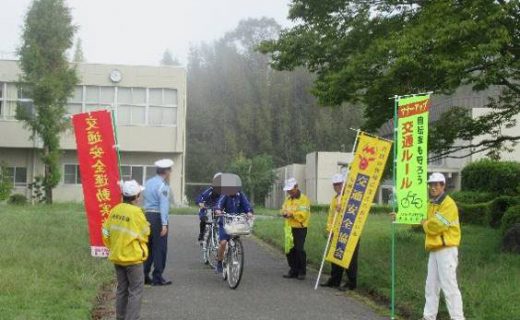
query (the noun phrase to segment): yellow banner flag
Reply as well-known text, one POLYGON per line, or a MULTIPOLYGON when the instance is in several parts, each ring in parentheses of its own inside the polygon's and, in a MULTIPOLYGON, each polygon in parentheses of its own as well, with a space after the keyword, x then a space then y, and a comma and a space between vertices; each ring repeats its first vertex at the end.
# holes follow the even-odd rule
POLYGON ((339 221, 334 226, 334 234, 326 260, 345 268, 349 266, 355 249, 367 218, 381 178, 383 174, 392 143, 389 141, 367 135, 361 131, 353 163, 351 164, 349 173, 345 185, 341 212, 338 216, 339 221))

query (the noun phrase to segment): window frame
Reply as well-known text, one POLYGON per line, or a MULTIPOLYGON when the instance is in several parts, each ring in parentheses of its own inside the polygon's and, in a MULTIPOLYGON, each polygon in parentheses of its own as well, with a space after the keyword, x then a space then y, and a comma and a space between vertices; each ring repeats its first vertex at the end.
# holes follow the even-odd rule
POLYGON ((79 164, 73 163, 64 163, 63 166, 63 176, 62 181, 63 185, 73 186, 82 184, 81 179, 79 164), (76 168, 74 178, 75 183, 68 183, 65 178, 67 174, 66 173, 66 166, 75 166, 76 168))
POLYGON ((11 182, 14 188, 23 188, 28 186, 28 172, 27 167, 15 166, 7 166, 6 169, 9 170, 13 169, 12 173, 13 171, 11 182), (25 171, 25 182, 16 182, 17 175, 17 171, 20 169, 24 169, 25 171))

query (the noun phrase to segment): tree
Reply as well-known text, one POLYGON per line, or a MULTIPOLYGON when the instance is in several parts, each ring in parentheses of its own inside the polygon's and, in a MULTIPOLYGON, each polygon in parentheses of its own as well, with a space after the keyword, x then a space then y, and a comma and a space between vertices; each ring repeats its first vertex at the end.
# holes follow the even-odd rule
POLYGON ((160 62, 161 65, 180 66, 181 65, 177 58, 174 58, 170 50, 168 49, 166 49, 163 54, 163 56, 160 62))
POLYGON ((267 195, 272 184, 275 180, 276 176, 273 170, 274 166, 273 161, 271 156, 264 154, 255 156, 251 159, 246 158, 241 152, 237 158, 233 161, 229 167, 229 171, 233 172, 241 177, 243 184, 243 188, 247 195, 249 196, 252 203, 263 203, 267 195))
POLYGON ((73 62, 78 63, 80 63, 85 62, 85 59, 82 47, 82 42, 81 38, 78 38, 74 51, 73 60, 73 62))
POLYGON ((79 82, 75 69, 71 68, 66 58, 66 51, 73 45, 73 39, 76 28, 72 23, 70 9, 65 5, 63 0, 34 0, 26 14, 22 37, 22 44, 18 51, 22 73, 20 82, 23 89, 32 100, 34 105, 34 110, 19 105, 16 111, 16 119, 24 121, 25 126, 31 130, 33 139, 40 138, 43 143, 41 158, 45 168, 44 182, 46 202, 52 204, 52 189, 60 182, 60 169, 59 165, 60 153, 60 141, 59 134, 69 126, 66 117, 65 105, 75 86, 79 82))
POLYGON ((9 174, 6 164, 2 162, 1 164, 0 162, 0 201, 3 201, 7 199, 10 195, 12 191, 13 187, 12 181, 13 181, 12 177, 9 174))
POLYGON ((438 122, 432 129, 430 137, 430 148, 441 157, 452 157, 454 152, 462 150, 469 154, 500 148, 503 143, 520 140, 520 136, 505 136, 499 133, 500 126, 514 126, 512 117, 520 112, 520 34, 517 29, 520 24, 520 4, 519 0, 505 1, 492 1, 486 0, 464 1, 440 0, 430 1, 416 0, 406 1, 384 0, 293 0, 288 17, 299 24, 281 32, 279 39, 266 41, 259 47, 262 52, 272 54, 272 66, 279 70, 292 70, 298 66, 304 66, 317 75, 313 91, 322 105, 338 105, 345 102, 362 102, 365 106, 365 129, 375 131, 393 116, 393 107, 387 98, 397 95, 428 91, 449 94, 462 85, 467 85, 478 91, 493 87, 499 91, 498 96, 489 100, 488 107, 493 108, 490 114, 473 119, 465 110, 454 108, 445 116, 449 123, 438 122), (475 144, 471 143, 472 138, 488 132, 498 132, 494 137, 475 144), (466 140, 462 145, 452 146, 456 139, 466 140))

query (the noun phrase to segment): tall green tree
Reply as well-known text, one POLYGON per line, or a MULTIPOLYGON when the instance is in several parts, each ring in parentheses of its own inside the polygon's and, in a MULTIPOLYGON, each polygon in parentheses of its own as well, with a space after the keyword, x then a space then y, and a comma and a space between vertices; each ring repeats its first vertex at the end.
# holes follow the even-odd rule
POLYGON ((160 62, 161 65, 180 66, 180 63, 177 58, 175 58, 169 49, 166 49, 163 54, 163 56, 160 62))
POLYGON ((16 119, 24 121, 25 126, 31 130, 33 140, 39 138, 43 143, 41 158, 45 167, 44 184, 47 203, 52 203, 52 190, 60 182, 60 135, 68 126, 65 107, 68 97, 72 94, 74 87, 78 82, 76 70, 70 66, 65 53, 73 44, 73 39, 76 28, 72 23, 70 8, 66 6, 63 0, 34 0, 31 5, 25 17, 22 36, 22 44, 18 51, 22 73, 20 80, 22 88, 32 100, 34 105, 33 109, 17 106, 16 119))
POLYGON ((516 0, 507 1, 471 0, 427 0, 396 1, 392 0, 292 0, 288 17, 298 23, 293 27, 283 30, 278 39, 265 41, 260 48, 263 53, 272 53, 272 66, 279 70, 292 70, 301 65, 317 75, 314 84, 313 92, 321 103, 327 105, 338 105, 345 102, 362 102, 365 106, 365 128, 374 131, 393 116, 393 108, 388 98, 397 95, 428 91, 449 94, 461 86, 467 85, 478 91, 491 88, 498 90, 498 96, 490 100, 487 106, 493 109, 490 114, 473 119, 466 110, 454 108, 432 128, 430 146, 440 157, 450 156, 456 151, 465 151, 469 154, 499 148, 501 144, 520 140, 520 135, 508 136, 500 134, 498 127, 515 125, 512 117, 520 112, 520 19, 520 2, 516 0), (471 143, 472 138, 488 132, 499 132, 494 137, 475 144, 471 143), (452 146, 455 139, 467 140, 463 145, 452 146))
POLYGON ((266 154, 257 155, 252 158, 246 158, 241 152, 230 165, 228 169, 229 171, 238 175, 241 177, 243 184, 243 189, 249 197, 252 203, 263 203, 267 195, 272 184, 275 180, 276 176, 273 170, 275 167, 271 156, 266 154))
POLYGON ((251 159, 260 154, 270 154, 275 167, 297 162, 304 163, 306 154, 313 151, 334 151, 349 150, 354 138, 354 132, 348 128, 359 127, 362 109, 349 106, 338 108, 318 107, 316 100, 309 91, 315 76, 301 68, 291 72, 273 70, 269 65, 269 57, 254 50, 262 40, 277 38, 280 27, 273 19, 263 18, 242 20, 235 29, 213 43, 204 43, 191 48, 188 61, 188 97, 189 105, 187 117, 187 181, 194 182, 209 181, 215 172, 226 170, 241 152, 246 159, 251 159))
POLYGON ((13 180, 8 171, 7 166, 4 162, 0 162, 0 201, 3 201, 7 199, 10 195, 12 191, 13 187, 13 180))
POLYGON ((76 63, 81 63, 86 61, 84 55, 82 47, 82 42, 81 38, 78 38, 78 39, 75 46, 74 51, 73 57, 72 61, 76 63))

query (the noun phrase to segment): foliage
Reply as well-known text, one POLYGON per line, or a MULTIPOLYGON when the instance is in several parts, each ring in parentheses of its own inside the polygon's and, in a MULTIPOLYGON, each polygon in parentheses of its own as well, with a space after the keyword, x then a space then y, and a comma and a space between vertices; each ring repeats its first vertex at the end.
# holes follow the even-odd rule
POLYGON ((181 65, 177 58, 174 58, 170 50, 168 49, 166 49, 160 62, 161 65, 175 66, 179 66, 181 65))
POLYGON ((0 205, 0 234, 2 234, 2 249, 0 253, 0 283, 1 319, 92 319, 91 312, 97 300, 96 297, 102 285, 114 281, 114 266, 106 259, 92 258, 90 254, 88 227, 83 207, 78 204, 55 204, 51 205, 21 206, 0 205))
MULTIPOLYGON (((462 224, 462 232, 463 240, 459 249, 458 279, 463 297, 465 315, 467 319, 510 319, 512 315, 520 314, 520 304, 516 303, 520 297, 520 292, 513 283, 520 283, 520 256, 500 253, 501 235, 499 231, 486 227, 462 224)), ((391 293, 390 273, 392 269, 390 264, 392 227, 388 215, 368 215, 368 218, 361 239, 359 255, 358 282, 358 293, 372 297, 381 302, 387 311, 391 293)), ((424 250, 424 233, 413 232, 409 226, 395 225, 396 235, 396 299, 398 311, 405 319, 421 319, 424 303, 424 284, 427 272, 427 254, 424 250)), ((305 246, 309 263, 315 267, 319 267, 326 241, 323 235, 326 223, 326 215, 312 215, 305 246)), ((256 219, 254 230, 255 235, 283 250, 283 219, 256 219)), ((441 301, 438 319, 450 319, 442 301, 441 301)), ((326 262, 325 267, 327 273, 330 264, 326 262)))
POLYGON ((274 166, 273 161, 271 156, 264 154, 255 156, 251 159, 246 158, 241 152, 236 159, 229 165, 229 171, 233 172, 241 177, 243 184, 243 189, 249 197, 252 203, 264 203, 265 198, 267 195, 272 184, 275 180, 276 176, 273 170, 274 166))
POLYGON ((33 182, 28 185, 29 190, 31 190, 32 194, 32 199, 33 199, 38 203, 42 203, 46 202, 45 195, 45 189, 43 184, 44 178, 41 176, 36 176, 33 182))
POLYGON ((388 205, 384 205, 372 204, 370 211, 370 213, 375 214, 381 213, 388 214, 392 212, 392 206, 388 205))
POLYGON ((65 117, 66 113, 65 105, 74 88, 78 81, 75 69, 71 68, 66 58, 66 51, 73 45, 73 38, 76 28, 73 24, 70 9, 65 5, 64 0, 34 0, 26 15, 22 35, 22 44, 18 51, 22 73, 20 80, 22 84, 22 89, 32 100, 34 104, 34 110, 19 105, 16 111, 16 119, 24 121, 25 126, 31 130, 33 140, 40 139, 43 143, 41 158, 45 166, 45 174, 43 182, 46 192, 46 201, 52 204, 52 190, 60 182, 60 169, 59 165, 60 151, 60 145, 59 134, 67 128, 68 123, 65 117))
POLYGON ((315 99, 308 91, 315 76, 299 68, 293 72, 280 72, 272 70, 268 65, 268 57, 253 50, 262 40, 275 38, 280 28, 273 19, 262 18, 241 21, 236 29, 228 33, 222 38, 210 44, 201 44, 191 48, 188 65, 188 94, 189 106, 187 116, 187 181, 198 182, 210 181, 215 172, 222 171, 242 152, 245 157, 250 159, 259 154, 272 154, 274 166, 278 167, 287 164, 304 162, 306 154, 313 151, 336 151, 349 150, 356 134, 349 127, 359 127, 362 109, 349 106, 340 109, 326 108, 318 108, 315 99))
POLYGON ((8 200, 8 204, 15 205, 23 205, 27 204, 27 198, 25 195, 21 194, 14 194, 10 196, 8 200))
POLYGON ((388 97, 420 92, 431 91, 441 94, 450 94, 463 85, 478 91, 492 89, 498 93, 487 104, 493 110, 490 114, 472 119, 465 110, 454 108, 451 114, 442 119, 450 122, 439 121, 431 128, 430 151, 446 156, 458 150, 463 150, 469 153, 498 149, 506 142, 519 140, 520 136, 505 136, 500 133, 500 126, 514 126, 514 116, 520 112, 520 64, 519 45, 520 1, 492 1, 486 0, 464 1, 441 0, 437 1, 353 0, 292 0, 288 17, 296 23, 290 28, 282 30, 278 39, 264 41, 259 50, 272 54, 272 66, 279 70, 292 70, 299 66, 304 66, 316 75, 313 91, 322 105, 339 105, 345 102, 362 102, 365 106, 366 129, 374 131, 394 116, 388 97), (472 137, 491 132, 493 137, 475 145, 471 143, 472 137), (461 139, 466 142, 453 147, 454 139, 461 139))
POLYGON ((458 203, 472 204, 479 203, 488 202, 494 199, 496 195, 495 194, 490 192, 468 191, 458 191, 450 193, 450 196, 458 203))
POLYGON ((504 215, 502 219, 501 230, 503 235, 505 235, 508 230, 515 224, 516 224, 520 223, 520 205, 516 205, 509 208, 508 208, 504 215))
POLYGON ((486 224, 494 228, 498 228, 501 226, 503 217, 506 211, 511 207, 516 205, 520 205, 520 197, 500 196, 490 202, 488 211, 488 215, 486 219, 486 224))
POLYGON ((311 205, 310 209, 312 213, 328 213, 329 205, 325 204, 311 204, 311 205))
POLYGON ((481 203, 471 204, 457 203, 459 211, 459 218, 461 223, 463 224, 486 225, 489 207, 488 203, 481 203))
POLYGON ((7 168, 5 164, 6 163, 0 163, 0 202, 6 200, 12 192, 13 186, 11 177, 8 174, 7 168))
POLYGON ((74 53, 72 61, 75 63, 82 63, 86 61, 84 55, 82 47, 82 42, 81 38, 78 38, 78 39, 75 46, 74 53))
POLYGON ((517 254, 520 254, 520 223, 515 223, 517 224, 512 225, 506 232, 503 238, 502 245, 502 249, 503 251, 517 254))
POLYGON ((513 195, 517 193, 517 188, 520 184, 520 162, 507 161, 499 162, 485 159, 468 164, 462 171, 462 190, 488 192, 498 194, 502 194, 513 195))

